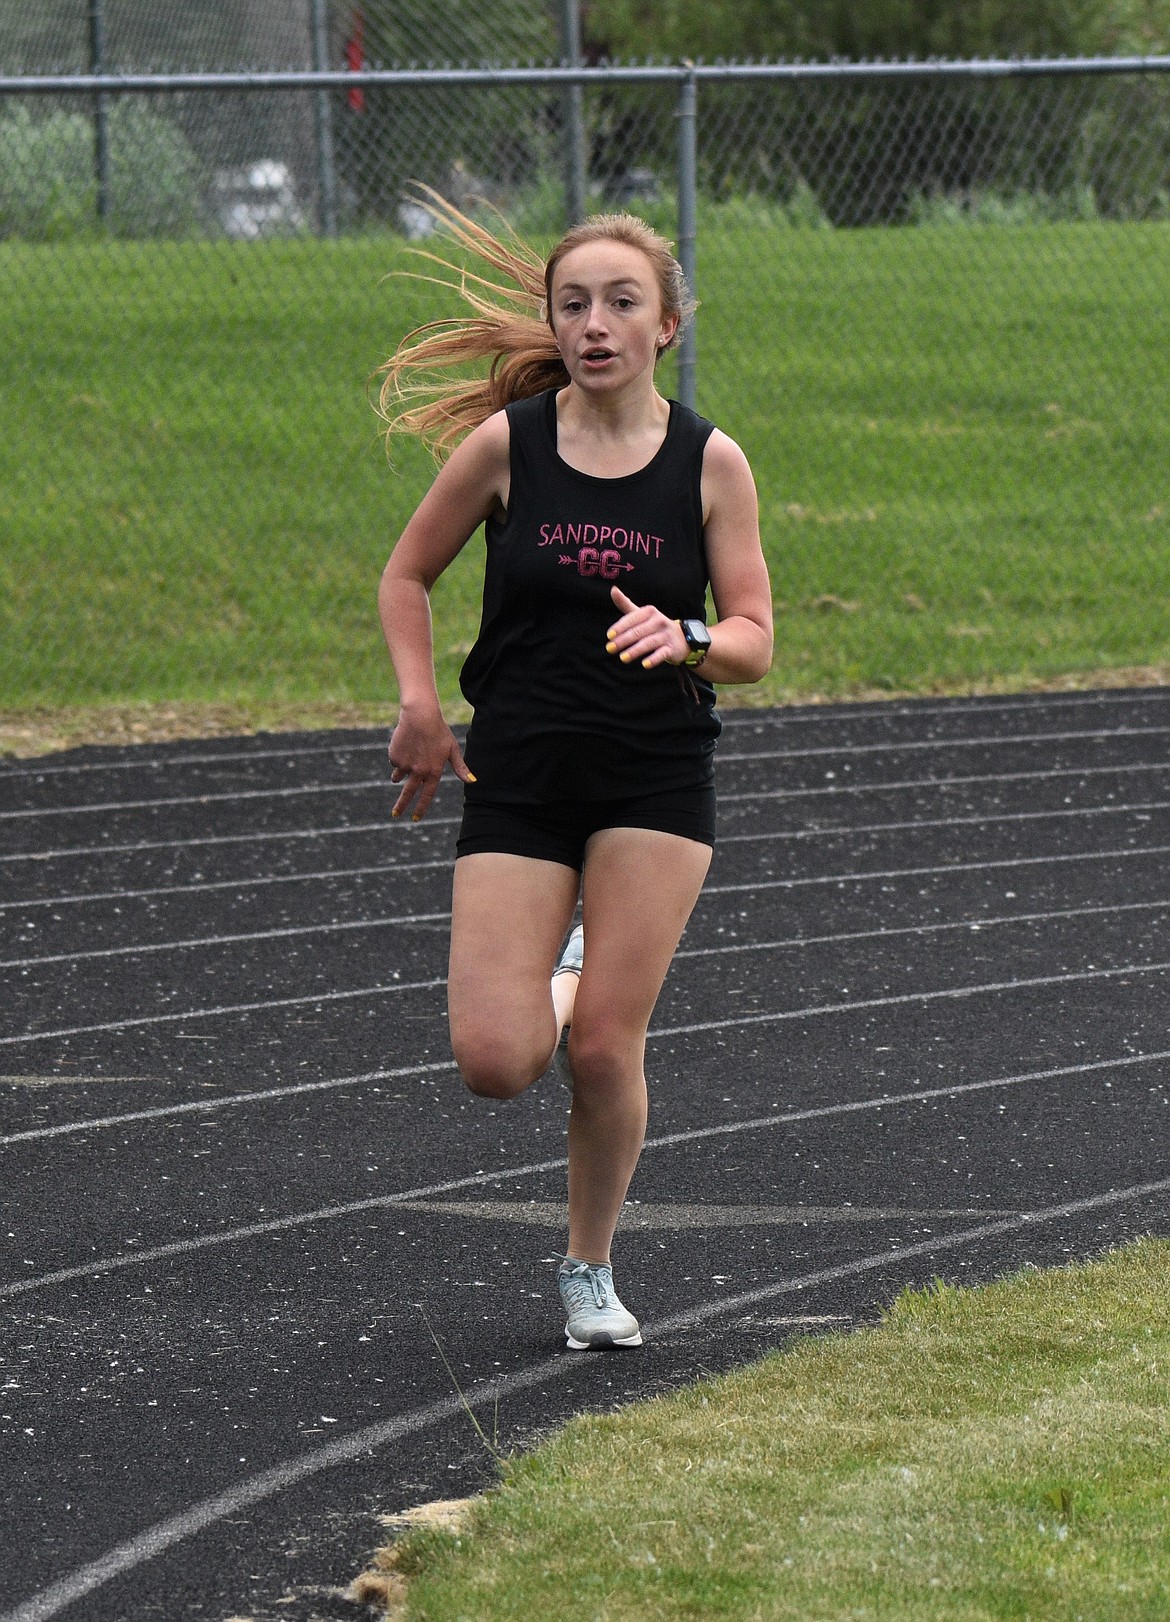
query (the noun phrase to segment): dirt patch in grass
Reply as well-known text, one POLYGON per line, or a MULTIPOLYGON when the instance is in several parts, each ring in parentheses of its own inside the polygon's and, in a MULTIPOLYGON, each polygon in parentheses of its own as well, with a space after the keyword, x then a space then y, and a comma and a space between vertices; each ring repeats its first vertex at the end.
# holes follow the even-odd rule
MULTIPOLYGON (((382 1610, 388 1622, 396 1622, 406 1614, 408 1587, 406 1579, 398 1569, 398 1552, 392 1542, 378 1551, 372 1566, 357 1576, 345 1596, 355 1603, 382 1610)), ((399 1513, 380 1517, 381 1523, 396 1534, 432 1532, 457 1540, 469 1529, 477 1499, 466 1498, 455 1500, 437 1500, 399 1513)))

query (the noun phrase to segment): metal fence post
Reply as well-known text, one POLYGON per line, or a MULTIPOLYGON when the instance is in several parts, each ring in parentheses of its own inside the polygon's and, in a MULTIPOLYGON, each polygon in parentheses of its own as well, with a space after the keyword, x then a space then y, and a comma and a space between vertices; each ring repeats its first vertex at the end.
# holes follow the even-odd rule
MULTIPOLYGON (((587 183, 584 120, 584 92, 581 83, 573 83, 566 87, 563 99, 566 141, 565 162, 565 192, 566 225, 571 227, 585 217, 587 183)), ((581 28, 579 0, 561 0, 560 18, 562 55, 567 66, 575 69, 581 67, 581 28)))
MULTIPOLYGON (((96 188, 96 206, 99 219, 104 222, 108 219, 110 205, 108 99, 104 92, 98 91, 95 95, 94 154, 96 188)), ((105 45, 104 0, 89 0, 88 10, 90 70, 95 76, 105 72, 105 45)))
MULTIPOLYGON (((326 237, 335 237, 337 233, 337 192, 330 91, 320 87, 316 94, 316 121, 318 156, 319 208, 320 233, 326 237)), ((314 67, 318 73, 328 72, 329 66, 327 0, 312 0, 312 42, 314 67)))
MULTIPOLYGON (((689 62, 680 81, 677 112, 678 126, 678 193, 677 216, 678 258, 693 296, 696 285, 697 194, 697 84, 694 64, 689 62)), ((694 409, 696 396, 697 351, 695 324, 691 321, 680 343, 678 365, 678 396, 680 403, 694 409)))

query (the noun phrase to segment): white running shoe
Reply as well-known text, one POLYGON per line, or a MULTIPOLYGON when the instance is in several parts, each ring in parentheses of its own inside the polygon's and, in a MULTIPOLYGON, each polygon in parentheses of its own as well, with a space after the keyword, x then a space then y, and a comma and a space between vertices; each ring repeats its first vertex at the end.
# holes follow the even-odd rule
POLYGON ((553 972, 553 977, 565 972, 571 972, 579 977, 582 971, 584 944, 582 925, 577 925, 571 932, 563 948, 553 972))
POLYGON ((622 1305, 613 1288, 612 1269, 609 1264, 591 1264, 565 1256, 558 1270, 558 1286, 567 1317, 566 1338, 569 1349, 581 1350, 635 1347, 643 1344, 638 1320, 622 1305))

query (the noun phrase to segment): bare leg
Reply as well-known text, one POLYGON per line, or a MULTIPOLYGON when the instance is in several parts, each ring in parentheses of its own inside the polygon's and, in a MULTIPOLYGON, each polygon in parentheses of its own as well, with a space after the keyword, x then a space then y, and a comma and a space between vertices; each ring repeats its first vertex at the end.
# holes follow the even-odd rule
MULTIPOLYGON (((468 1088, 481 1095, 507 1099, 520 1093, 546 1070, 560 1030, 550 994, 550 975, 578 898, 579 879, 576 870, 559 863, 499 853, 464 856, 455 863, 448 997, 449 1016, 453 1051, 468 1088)), ((558 982, 576 981, 573 976, 558 976, 558 982)))
POLYGON ((574 1085, 569 1131, 569 1256, 593 1263, 608 1262, 611 1242, 645 1136, 647 1112, 644 1054, 647 1028, 665 976, 710 864, 711 849, 697 842, 652 830, 612 828, 594 834, 587 849, 584 879, 585 965, 575 992, 568 1052, 574 1085))

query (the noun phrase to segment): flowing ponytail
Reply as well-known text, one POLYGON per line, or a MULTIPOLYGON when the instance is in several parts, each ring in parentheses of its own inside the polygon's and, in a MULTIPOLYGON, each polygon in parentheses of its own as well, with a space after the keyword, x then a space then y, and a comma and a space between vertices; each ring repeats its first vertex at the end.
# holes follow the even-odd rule
POLYGON ((399 431, 420 436, 441 461, 462 437, 508 403, 567 383, 569 378, 545 315, 544 261, 506 225, 497 237, 428 188, 421 188, 427 211, 444 226, 455 242, 508 280, 504 283, 464 269, 435 253, 418 252, 448 274, 406 273, 458 292, 474 314, 426 323, 407 335, 377 374, 382 376, 376 407, 387 425, 387 437, 399 431), (452 378, 450 369, 487 359, 492 363, 485 379, 452 378))
POLYGON ((464 214, 429 187, 418 186, 424 208, 459 245, 507 280, 502 282, 468 270, 424 249, 417 252, 447 274, 405 273, 458 292, 473 314, 425 323, 408 334, 376 375, 382 376, 375 407, 387 425, 387 439, 398 431, 420 436, 440 462, 467 433, 508 404, 570 382, 549 320, 554 272, 564 255, 589 242, 609 239, 640 250, 651 261, 666 314, 677 314, 680 322, 668 348, 675 345, 696 307, 670 244, 636 215, 596 215, 567 231, 546 262, 505 223, 499 237, 464 214), (451 369, 490 359, 486 378, 452 377, 451 369))

